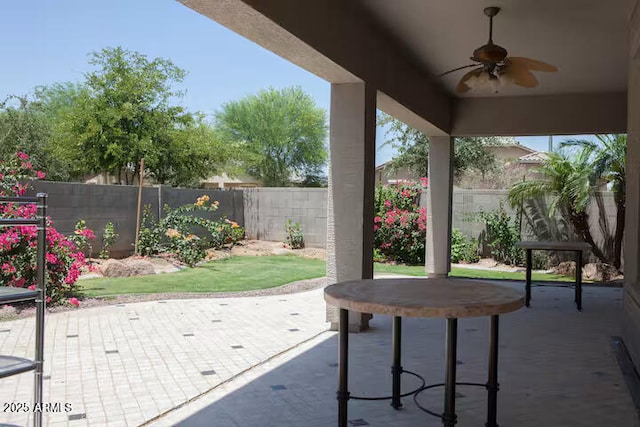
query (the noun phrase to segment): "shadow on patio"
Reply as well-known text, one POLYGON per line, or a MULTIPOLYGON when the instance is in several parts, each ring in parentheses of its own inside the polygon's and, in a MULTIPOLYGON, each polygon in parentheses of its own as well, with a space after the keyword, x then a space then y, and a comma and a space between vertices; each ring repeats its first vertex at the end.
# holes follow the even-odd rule
MULTIPOLYGON (((541 286, 533 289, 532 307, 502 316, 501 323, 498 408, 498 423, 503 426, 639 426, 638 415, 618 366, 612 345, 612 338, 620 330, 617 324, 621 306, 622 288, 584 287, 584 311, 579 312, 574 309, 572 289, 541 286)), ((321 427, 337 425, 337 404, 335 396, 337 380, 337 334, 328 332, 277 357, 160 419, 152 425, 237 427, 292 426, 321 427)), ((353 395, 375 396, 390 394, 391 322, 387 316, 375 316, 370 332, 350 335, 350 390, 353 395)), ((442 382, 444 374, 444 319, 405 319, 403 325, 403 368, 422 374, 429 384, 442 382)), ((458 382, 485 382, 489 318, 472 318, 459 320, 458 355, 458 382)), ((399 411, 392 410, 388 401, 349 401, 349 425, 391 426, 441 425, 441 421, 420 411, 410 397, 403 400, 404 408, 399 411)), ((458 426, 479 426, 485 423, 485 392, 482 388, 458 386, 458 426)), ((420 403, 440 413, 442 406, 442 388, 437 388, 420 394, 420 403)), ((419 383, 415 379, 405 374, 403 388, 408 391, 419 383)), ((506 285, 521 289, 522 283, 506 285)))

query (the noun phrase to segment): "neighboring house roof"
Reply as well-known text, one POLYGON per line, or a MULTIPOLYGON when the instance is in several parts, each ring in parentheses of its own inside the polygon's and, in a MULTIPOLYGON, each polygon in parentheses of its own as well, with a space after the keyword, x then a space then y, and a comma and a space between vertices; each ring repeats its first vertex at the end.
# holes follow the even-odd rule
POLYGON ((536 151, 526 146, 519 144, 511 143, 507 143, 509 144, 486 144, 485 147, 493 150, 503 148, 510 148, 514 147, 530 153, 536 152, 536 151))
POLYGON ((532 153, 522 156, 518 159, 518 163, 525 164, 540 164, 545 162, 549 157, 546 152, 532 152, 532 153))
POLYGON ((376 166, 375 171, 379 171, 383 170, 387 167, 388 167, 391 162, 392 161, 388 161, 376 166))
POLYGON ((211 176, 202 181, 205 186, 213 184, 221 188, 227 187, 250 186, 259 186, 260 182, 254 178, 250 176, 242 174, 237 174, 232 177, 228 176, 224 171, 221 175, 211 176))

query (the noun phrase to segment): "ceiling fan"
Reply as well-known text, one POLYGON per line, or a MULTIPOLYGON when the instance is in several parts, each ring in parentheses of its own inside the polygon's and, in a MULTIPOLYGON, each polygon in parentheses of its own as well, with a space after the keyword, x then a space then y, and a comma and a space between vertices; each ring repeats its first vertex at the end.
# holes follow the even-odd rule
POLYGON ((499 87, 508 84, 514 84, 528 88, 532 88, 538 85, 537 77, 530 71, 556 72, 557 67, 538 60, 522 57, 509 57, 506 49, 493 43, 492 37, 493 25, 493 19, 500 11, 500 7, 488 7, 484 9, 484 14, 489 17, 489 39, 486 44, 474 50, 473 55, 470 59, 475 63, 456 68, 441 74, 440 77, 467 68, 476 67, 461 78, 456 87, 456 92, 464 93, 474 88, 488 87, 497 93, 499 87))

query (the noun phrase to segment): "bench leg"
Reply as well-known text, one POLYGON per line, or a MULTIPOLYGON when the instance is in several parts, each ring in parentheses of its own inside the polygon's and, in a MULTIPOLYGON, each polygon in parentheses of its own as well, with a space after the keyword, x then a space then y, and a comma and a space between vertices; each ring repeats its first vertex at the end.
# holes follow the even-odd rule
POLYGON ((525 303, 526 307, 530 307, 531 291, 532 264, 532 249, 526 249, 526 272, 525 291, 526 295, 525 296, 525 303))
POLYGON ((583 254, 581 250, 577 251, 576 274, 575 299, 576 304, 579 311, 583 310, 582 309, 582 274, 583 254))
POLYGON ((488 392, 487 407, 487 421, 485 425, 487 427, 497 427, 497 393, 499 389, 498 376, 498 358, 499 336, 499 315, 491 315, 489 361, 488 380, 486 386, 488 392))
POLYGON ((446 335, 446 355, 445 397, 444 408, 444 412, 442 415, 442 420, 444 427, 454 427, 457 422, 457 417, 455 411, 456 377, 457 353, 457 318, 447 318, 446 335))
POLYGON ((401 376, 403 369, 401 365, 401 325, 402 319, 398 316, 393 316, 393 364, 391 369, 392 375, 392 399, 391 406, 396 410, 402 407, 400 395, 401 393, 401 376))

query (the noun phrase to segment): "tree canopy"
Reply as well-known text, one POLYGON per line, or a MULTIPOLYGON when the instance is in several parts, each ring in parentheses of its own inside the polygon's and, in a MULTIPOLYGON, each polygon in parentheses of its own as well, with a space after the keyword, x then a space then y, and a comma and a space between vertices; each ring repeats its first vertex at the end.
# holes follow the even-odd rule
POLYGON ((149 59, 145 55, 118 47, 103 49, 90 55, 89 62, 96 70, 86 73, 82 83, 61 83, 36 88, 35 97, 30 110, 47 123, 48 139, 46 152, 66 166, 66 178, 77 178, 90 173, 105 173, 113 175, 120 183, 131 184, 139 171, 140 159, 145 158, 145 170, 156 182, 178 186, 198 184, 201 179, 217 172, 229 159, 232 153, 201 114, 188 112, 176 103, 183 94, 172 87, 182 81, 186 73, 169 60, 161 58, 149 59))
MULTIPOLYGON (((379 118, 378 125, 389 126, 386 135, 391 137, 386 143, 392 146, 397 150, 398 154, 390 163, 390 170, 397 170, 403 167, 420 176, 427 176, 429 145, 428 136, 391 116, 383 113, 379 118)), ((455 139, 454 154, 454 176, 459 179, 466 171, 476 171, 484 175, 495 168, 496 164, 495 156, 486 149, 486 145, 494 144, 517 143, 513 138, 497 137, 464 137, 455 139)))
POLYGON ((264 186, 289 186, 294 181, 314 180, 320 174, 327 158, 326 139, 327 135, 326 114, 324 110, 317 107, 312 98, 298 87, 293 87, 280 90, 271 88, 235 101, 225 104, 216 116, 216 124, 226 139, 241 145, 246 152, 246 158, 241 161, 247 173, 261 181, 264 186))
POLYGON ((509 190, 509 200, 514 207, 537 197, 550 197, 552 202, 551 213, 558 211, 570 221, 576 232, 583 240, 591 245, 593 254, 601 261, 620 269, 625 212, 625 191, 626 135, 597 135, 598 143, 585 140, 570 140, 563 142, 559 151, 550 153, 549 157, 539 169, 542 178, 518 183, 509 190), (610 183, 616 206, 616 229, 612 236, 608 235, 608 222, 604 209, 599 209, 599 224, 604 235, 604 242, 598 245, 591 232, 589 218, 589 206, 593 200, 601 204, 596 197, 603 182, 610 183), (576 147, 577 151, 566 150, 565 147, 576 147))

